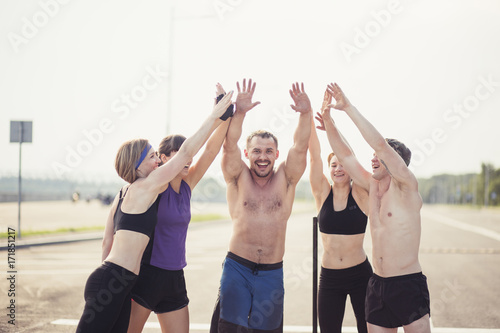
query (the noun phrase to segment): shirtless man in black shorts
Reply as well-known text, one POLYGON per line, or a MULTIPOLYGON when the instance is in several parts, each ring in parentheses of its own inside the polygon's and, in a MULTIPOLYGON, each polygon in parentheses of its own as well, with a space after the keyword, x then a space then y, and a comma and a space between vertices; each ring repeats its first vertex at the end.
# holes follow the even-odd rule
MULTIPOLYGON (((359 183, 369 183, 369 216, 373 248, 373 262, 374 274, 368 283, 365 310, 369 333, 377 333, 381 332, 396 333, 398 327, 403 326, 406 333, 415 332, 423 333, 430 332, 430 309, 429 293, 425 276, 422 272, 418 257, 421 231, 421 221, 420 210, 422 206, 422 200, 419 194, 417 179, 407 166, 410 162, 411 152, 405 145, 395 139, 384 139, 372 124, 351 104, 337 84, 330 84, 328 89, 337 102, 331 106, 346 113, 358 128, 366 141, 375 151, 372 161, 373 174, 362 172, 356 168, 348 169, 349 163, 343 164, 353 179, 359 183)), ((327 134, 335 126, 327 110, 322 116, 327 134)))

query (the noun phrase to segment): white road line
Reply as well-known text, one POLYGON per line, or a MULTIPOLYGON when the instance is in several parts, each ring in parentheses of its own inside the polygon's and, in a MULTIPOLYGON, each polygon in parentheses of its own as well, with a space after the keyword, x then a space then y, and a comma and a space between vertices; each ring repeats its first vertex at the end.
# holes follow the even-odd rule
POLYGON ((430 212, 422 209, 422 216, 426 216, 431 218, 435 221, 446 225, 460 229, 466 231, 472 232, 495 240, 500 241, 500 233, 484 228, 476 226, 471 225, 457 220, 434 212, 430 212))
MULTIPOLYGON (((470 328, 439 328, 433 327, 432 330, 433 333, 500 333, 500 329, 492 329, 470 328)), ((286 326, 282 327, 284 332, 300 333, 304 332, 312 332, 312 326, 286 326)), ((71 319, 59 319, 50 323, 56 325, 73 326, 77 326, 79 320, 71 319)), ((190 331, 201 331, 199 330, 208 331, 210 328, 210 324, 190 323, 190 331)), ((356 333, 358 328, 354 327, 343 327, 341 332, 348 333, 356 333)), ((160 324, 156 322, 146 322, 145 328, 155 328, 160 329, 160 324)), ((399 328, 397 332, 403 332, 403 328, 399 328)))

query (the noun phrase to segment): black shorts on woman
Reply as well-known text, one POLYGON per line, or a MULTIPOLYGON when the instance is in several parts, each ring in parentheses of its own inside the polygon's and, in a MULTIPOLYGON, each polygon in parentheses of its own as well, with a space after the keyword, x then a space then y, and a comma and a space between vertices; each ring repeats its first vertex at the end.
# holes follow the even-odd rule
MULTIPOLYGON (((125 268, 112 262, 104 261, 102 265, 95 270, 89 277, 86 284, 84 292, 85 306, 77 328, 77 333, 114 332, 126 332, 129 324, 131 309, 131 291, 139 276, 125 268)), ((159 196, 155 202, 143 213, 135 214, 124 213, 121 209, 122 202, 128 191, 128 186, 123 196, 121 189, 117 208, 114 217, 114 227, 115 233, 120 230, 126 230, 141 233, 151 238, 156 224, 159 196)))
POLYGON ((148 264, 142 264, 140 274, 136 284, 132 290, 132 299, 140 305, 158 314, 175 311, 183 308, 187 306, 189 302, 187 294, 185 279, 183 270, 167 270, 148 264))
POLYGON ((128 327, 131 310, 131 299, 130 292, 137 279, 137 275, 120 266, 110 262, 105 262, 89 276, 85 287, 84 296, 86 302, 84 311, 77 328, 76 333, 91 332, 126 332, 128 327))

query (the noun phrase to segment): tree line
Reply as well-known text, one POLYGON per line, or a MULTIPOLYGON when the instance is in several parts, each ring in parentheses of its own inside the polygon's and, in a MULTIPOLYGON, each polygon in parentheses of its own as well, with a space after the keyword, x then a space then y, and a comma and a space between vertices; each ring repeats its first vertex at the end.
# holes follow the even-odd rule
POLYGON ((481 163, 481 174, 474 173, 459 175, 442 174, 433 176, 427 179, 419 179, 419 191, 425 203, 436 204, 464 204, 480 206, 500 206, 500 168, 496 169, 492 164, 481 163))

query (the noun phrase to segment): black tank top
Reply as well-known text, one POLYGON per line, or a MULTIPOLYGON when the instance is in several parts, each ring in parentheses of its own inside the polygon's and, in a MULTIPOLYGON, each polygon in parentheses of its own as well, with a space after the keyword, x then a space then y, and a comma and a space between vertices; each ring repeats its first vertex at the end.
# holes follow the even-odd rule
POLYGON ((327 234, 352 235, 365 233, 367 221, 367 217, 358 206, 352 195, 352 188, 349 193, 347 205, 345 209, 341 211, 335 211, 333 205, 333 190, 332 188, 327 198, 323 204, 318 215, 319 225, 320 231, 327 234))
POLYGON ((116 211, 114 217, 114 232, 121 230, 128 230, 138 232, 146 235, 151 238, 156 226, 157 221, 157 217, 158 203, 160 198, 160 194, 155 202, 150 206, 146 212, 139 214, 131 214, 125 213, 121 210, 121 206, 124 198, 128 189, 128 187, 124 194, 122 198, 122 190, 120 190, 120 197, 116 211))

